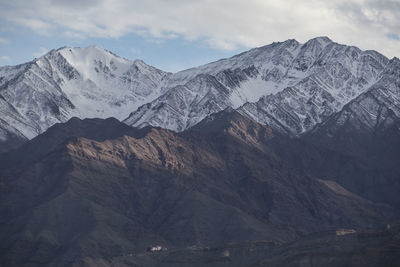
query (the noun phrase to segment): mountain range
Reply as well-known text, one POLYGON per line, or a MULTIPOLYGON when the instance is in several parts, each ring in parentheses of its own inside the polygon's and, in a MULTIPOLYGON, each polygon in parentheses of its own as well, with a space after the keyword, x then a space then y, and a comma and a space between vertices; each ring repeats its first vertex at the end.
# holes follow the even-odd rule
MULTIPOLYGON (((393 82, 399 63, 397 58, 390 60, 376 51, 362 51, 355 47, 338 44, 325 37, 318 37, 301 44, 294 39, 253 49, 233 57, 176 73, 168 73, 147 65, 141 60, 131 61, 119 57, 99 47, 75 48, 66 47, 51 51, 47 54, 28 63, 12 67, 0 67, 0 106, 1 118, 0 129, 1 149, 5 150, 32 138, 41 133, 57 122, 65 122, 72 117, 87 118, 103 118, 114 117, 134 127, 156 126, 175 131, 182 131, 193 126, 209 115, 229 107, 236 109, 244 115, 260 123, 297 135, 308 131, 342 109, 345 105, 370 90, 393 82)), ((396 94, 390 96, 393 105, 397 104, 396 94)))
POLYGON ((205 65, 175 73, 164 72, 139 60, 129 61, 99 47, 75 48, 63 47, 22 65, 0 67, 0 246, 0 266, 298 266, 300 261, 306 266, 322 265, 331 266, 398 266, 400 251, 398 229, 400 214, 400 63, 398 58, 389 59, 375 51, 363 51, 355 47, 338 44, 326 37, 317 37, 303 44, 293 40, 274 43, 205 65), (159 252, 145 251, 150 246, 161 247, 159 252))

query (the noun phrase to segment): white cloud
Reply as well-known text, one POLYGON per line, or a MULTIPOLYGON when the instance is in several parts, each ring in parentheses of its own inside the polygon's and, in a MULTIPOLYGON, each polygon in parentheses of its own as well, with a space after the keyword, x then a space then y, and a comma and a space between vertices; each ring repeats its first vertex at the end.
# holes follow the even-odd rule
POLYGON ((32 54, 35 58, 38 58, 42 56, 48 52, 49 50, 47 48, 41 47, 38 49, 40 50, 32 54))
POLYGON ((328 1, 312 0, 198 0, 194 1, 180 0, 119 0, 106 0, 100 1, 90 0, 72 1, 50 0, 37 0, 29 1, 18 0, 0 7, 0 17, 4 20, 32 29, 41 34, 50 34, 62 30, 64 35, 76 38, 87 37, 117 38, 132 33, 139 34, 150 40, 161 40, 180 36, 189 41, 201 40, 213 47, 226 50, 230 50, 239 47, 252 47, 293 38, 303 42, 313 37, 325 35, 338 42, 356 45, 364 49, 375 49, 389 56, 400 56, 400 42, 393 36, 400 36, 400 4, 398 0, 332 0, 328 1))

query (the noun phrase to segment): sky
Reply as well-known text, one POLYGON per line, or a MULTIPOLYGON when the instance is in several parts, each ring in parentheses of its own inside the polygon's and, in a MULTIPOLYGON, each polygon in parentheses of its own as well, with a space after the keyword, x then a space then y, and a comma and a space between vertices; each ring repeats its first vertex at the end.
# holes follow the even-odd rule
POLYGON ((0 0, 0 66, 20 64, 41 56, 50 50, 64 46, 81 47, 97 45, 128 59, 142 59, 147 63, 163 70, 174 72, 234 55, 252 48, 290 39, 295 39, 303 43, 312 38, 319 36, 327 36, 335 42, 356 46, 364 50, 373 49, 389 57, 400 57, 400 0, 168 0, 0 0))

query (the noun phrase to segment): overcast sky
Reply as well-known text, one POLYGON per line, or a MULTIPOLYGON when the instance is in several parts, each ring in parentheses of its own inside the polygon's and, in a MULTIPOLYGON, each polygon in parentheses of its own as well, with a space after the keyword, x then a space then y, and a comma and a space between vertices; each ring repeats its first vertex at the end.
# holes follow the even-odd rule
POLYGON ((73 0, 0 0, 0 65, 12 65, 28 61, 45 53, 49 50, 63 46, 79 46, 98 45, 128 59, 139 58, 150 64, 167 71, 175 71, 205 63, 241 52, 250 48, 293 38, 302 42, 317 36, 327 36, 339 43, 354 45, 364 49, 374 49, 389 57, 400 56, 400 0, 237 0, 73 0))

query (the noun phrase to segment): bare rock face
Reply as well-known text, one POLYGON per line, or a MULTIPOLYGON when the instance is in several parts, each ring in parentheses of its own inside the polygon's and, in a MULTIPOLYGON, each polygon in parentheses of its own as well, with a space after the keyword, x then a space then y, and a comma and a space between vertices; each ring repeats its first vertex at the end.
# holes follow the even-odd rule
POLYGON ((398 59, 392 59, 388 65, 380 80, 367 91, 349 103, 339 112, 304 135, 302 139, 317 146, 331 151, 330 155, 338 155, 335 160, 332 156, 330 161, 323 162, 325 157, 314 158, 313 162, 305 165, 321 167, 313 170, 314 175, 336 181, 348 189, 373 201, 388 203, 396 207, 400 207, 400 199, 397 192, 400 188, 400 156, 399 152, 400 142, 400 100, 400 67, 398 59))
POLYGON ((113 119, 80 120, 75 118, 64 124, 57 124, 41 135, 2 157, 0 178, 1 260, 8 266, 19 265, 42 266, 68 266, 74 264, 93 265, 110 262, 111 258, 145 251, 147 247, 156 245, 168 248, 180 248, 193 245, 202 246, 217 246, 231 242, 243 242, 251 240, 266 240, 286 242, 312 232, 332 229, 376 227, 396 217, 396 212, 388 206, 373 203, 349 192, 335 183, 328 183, 298 171, 279 158, 270 148, 269 142, 277 138, 288 140, 292 138, 270 128, 260 125, 232 110, 227 110, 209 117, 191 130, 179 134, 159 128, 133 129, 113 119), (59 135, 58 139, 48 137, 59 135))

